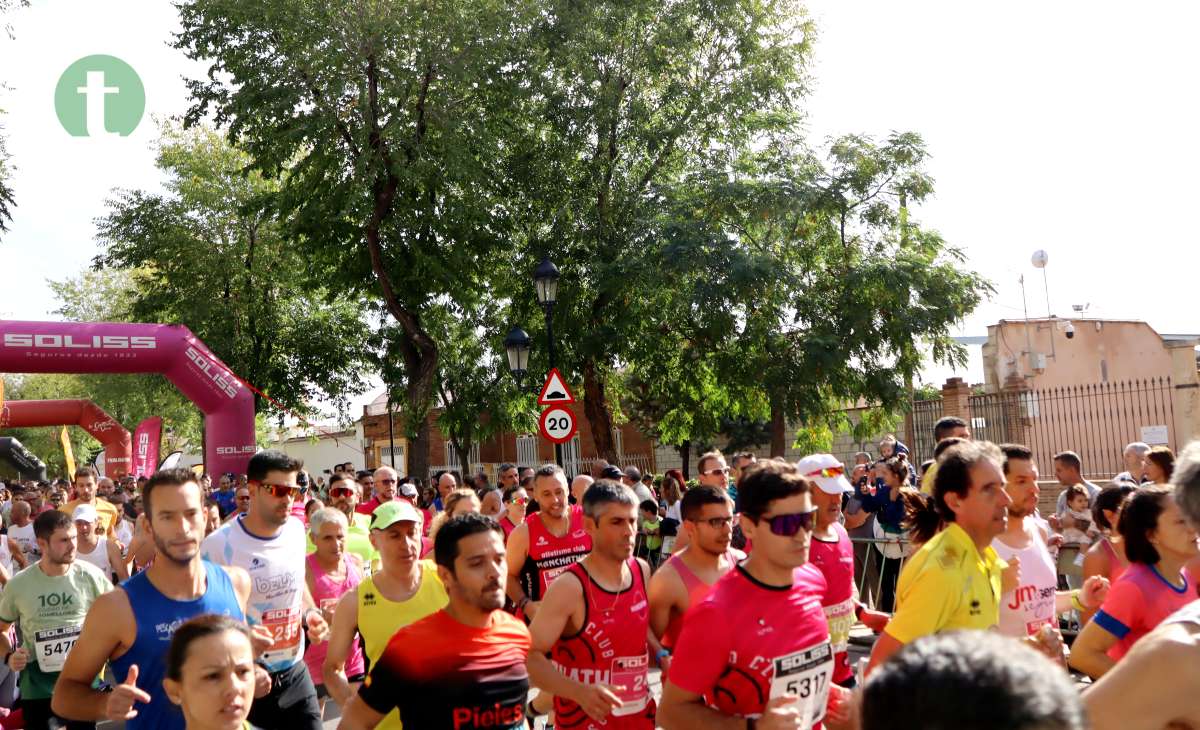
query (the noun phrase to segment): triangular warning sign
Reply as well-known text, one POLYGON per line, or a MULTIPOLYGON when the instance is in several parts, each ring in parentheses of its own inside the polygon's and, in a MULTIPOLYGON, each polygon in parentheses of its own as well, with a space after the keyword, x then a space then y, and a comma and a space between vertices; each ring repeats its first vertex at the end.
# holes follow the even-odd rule
POLYGON ((561 374, 557 368, 552 368, 547 377, 540 392, 537 403, 543 406, 574 403, 575 401, 561 374))

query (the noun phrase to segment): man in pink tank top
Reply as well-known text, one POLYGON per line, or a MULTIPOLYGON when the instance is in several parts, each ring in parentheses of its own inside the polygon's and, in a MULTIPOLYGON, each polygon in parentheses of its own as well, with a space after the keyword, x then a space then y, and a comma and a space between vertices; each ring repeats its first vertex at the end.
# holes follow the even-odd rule
POLYGON ((707 595, 715 583, 745 557, 743 553, 730 547, 733 519, 733 505, 726 491, 718 487, 701 485, 686 491, 680 505, 684 531, 690 534, 688 545, 665 562, 649 581, 650 627, 663 644, 659 654, 659 662, 665 673, 669 671, 669 655, 677 640, 683 625, 684 614, 707 595))
POLYGON ((645 561, 633 557, 638 517, 638 500, 630 488, 604 478, 588 488, 583 500, 586 527, 595 548, 586 558, 572 565, 550 586, 530 627, 532 642, 527 661, 531 682, 554 697, 555 727, 564 730, 654 730, 655 704, 650 693, 648 639, 649 612, 646 587, 650 569, 645 561))

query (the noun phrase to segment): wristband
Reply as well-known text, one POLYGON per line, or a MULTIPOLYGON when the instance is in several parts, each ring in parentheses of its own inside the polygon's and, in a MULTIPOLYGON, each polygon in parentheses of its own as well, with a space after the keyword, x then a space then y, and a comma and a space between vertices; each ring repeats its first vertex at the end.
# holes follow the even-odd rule
POLYGON ((323 617, 323 615, 319 609, 314 607, 309 607, 303 612, 302 617, 302 621, 307 629, 307 618, 310 613, 315 612, 323 617))
POLYGON ((1071 604, 1077 611, 1084 612, 1090 610, 1081 602, 1080 597, 1081 591, 1078 589, 1071 591, 1071 604))
POLYGON ((663 659, 671 655, 671 651, 665 647, 659 649, 656 654, 656 661, 661 668, 663 659))

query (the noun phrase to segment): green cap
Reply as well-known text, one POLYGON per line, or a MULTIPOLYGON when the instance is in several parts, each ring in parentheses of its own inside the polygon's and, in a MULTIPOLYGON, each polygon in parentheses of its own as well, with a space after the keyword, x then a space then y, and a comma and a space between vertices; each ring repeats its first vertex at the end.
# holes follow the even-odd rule
POLYGON ((384 529, 398 522, 411 521, 421 524, 423 520, 421 513, 408 501, 401 499, 386 502, 378 506, 372 514, 370 529, 384 529))

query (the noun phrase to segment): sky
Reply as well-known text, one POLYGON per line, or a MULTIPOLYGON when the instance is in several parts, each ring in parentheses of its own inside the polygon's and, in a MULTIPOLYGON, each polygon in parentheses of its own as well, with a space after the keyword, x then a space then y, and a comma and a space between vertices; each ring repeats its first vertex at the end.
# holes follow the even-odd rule
MULTIPOLYGON (((1192 217, 1200 146, 1193 88, 1200 50, 1192 35, 1200 23, 1200 4, 1148 0, 1138 3, 1015 0, 1001 4, 946 1, 811 0, 807 5, 819 31, 811 70, 815 88, 805 104, 812 142, 851 132, 882 136, 894 131, 917 131, 927 143, 936 196, 913 211, 914 218, 966 253, 968 264, 994 282, 997 293, 964 321, 955 334, 981 337, 989 323, 1023 316, 1020 276, 1026 276, 1029 316, 1070 315, 1072 305, 1088 305, 1088 316, 1144 319, 1162 333, 1200 332, 1191 290, 1198 256, 1192 217), (1042 275, 1029 262, 1038 248, 1048 252, 1049 307, 1042 275)), ((114 188, 158 189, 163 179, 153 165, 158 120, 181 114, 188 106, 183 78, 204 72, 168 45, 178 22, 173 5, 165 0, 35 0, 32 7, 9 13, 15 41, 0 36, 0 78, 11 87, 0 93, 18 203, 10 231, 0 242, 0 318, 53 319, 56 303, 45 281, 75 275, 96 256, 95 222, 114 188), (71 138, 58 123, 51 100, 58 77, 73 61, 95 52, 118 56, 136 69, 146 86, 147 117, 129 138, 71 138)), ((979 346, 961 375, 973 383, 983 379, 979 346)), ((921 380, 940 383, 952 370, 930 365, 921 380)))

